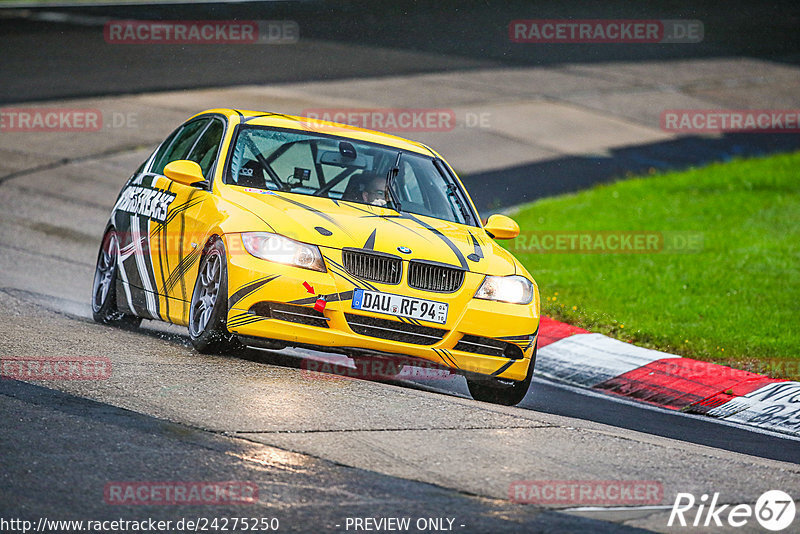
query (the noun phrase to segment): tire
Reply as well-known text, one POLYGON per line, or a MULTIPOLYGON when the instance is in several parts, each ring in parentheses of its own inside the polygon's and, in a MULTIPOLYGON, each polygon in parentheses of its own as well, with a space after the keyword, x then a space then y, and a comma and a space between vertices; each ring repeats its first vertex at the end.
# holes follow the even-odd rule
POLYGON ((98 255, 94 277, 91 302, 93 318, 96 322, 109 325, 113 325, 128 328, 137 328, 141 322, 141 318, 133 315, 128 315, 118 310, 116 295, 116 285, 119 266, 119 241, 116 232, 113 228, 109 228, 104 235, 98 255))
POLYGON ((469 391, 474 400, 482 401, 505 406, 514 406, 521 402, 527 394, 531 384, 534 370, 537 348, 535 345, 526 377, 523 381, 515 381, 503 380, 490 377, 470 379, 466 379, 469 391))
POLYGON ((226 325, 227 305, 227 258, 222 240, 216 239, 206 247, 207 249, 201 260, 196 281, 192 295, 189 314, 189 332, 192 345, 198 352, 207 354, 231 352, 240 349, 241 345, 233 334, 229 332, 226 325))

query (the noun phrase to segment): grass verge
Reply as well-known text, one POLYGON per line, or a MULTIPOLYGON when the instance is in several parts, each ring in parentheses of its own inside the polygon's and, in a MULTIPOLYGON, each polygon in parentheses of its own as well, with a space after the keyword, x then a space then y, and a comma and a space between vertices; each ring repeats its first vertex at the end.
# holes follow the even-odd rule
POLYGON ((800 379, 800 167, 800 152, 717 164, 702 168, 625 180, 574 194, 545 199, 522 207, 511 214, 523 229, 519 238, 504 244, 525 264, 540 286, 543 314, 638 345, 783 378, 800 379), (608 251, 614 244, 633 248, 625 253, 608 251))

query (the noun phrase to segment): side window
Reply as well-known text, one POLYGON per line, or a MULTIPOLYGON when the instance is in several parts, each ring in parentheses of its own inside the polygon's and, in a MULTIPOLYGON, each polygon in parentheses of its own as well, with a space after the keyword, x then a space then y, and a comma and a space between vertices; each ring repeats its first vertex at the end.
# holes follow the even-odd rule
POLYGON ((205 178, 209 178, 208 174, 211 169, 218 151, 223 136, 224 126, 221 120, 217 119, 212 119, 212 121, 195 143, 188 156, 184 158, 195 162, 199 164, 205 178))
POLYGON ((159 163, 163 158, 165 153, 173 144, 175 139, 178 135, 183 129, 183 125, 170 134, 156 149, 155 153, 152 156, 152 163, 150 167, 153 171, 158 167, 159 163))
POLYGON ((177 160, 184 159, 205 127, 208 123, 209 119, 201 119, 191 122, 183 126, 176 134, 171 141, 164 143, 155 158, 152 172, 158 174, 163 174, 164 167, 169 163, 177 160))

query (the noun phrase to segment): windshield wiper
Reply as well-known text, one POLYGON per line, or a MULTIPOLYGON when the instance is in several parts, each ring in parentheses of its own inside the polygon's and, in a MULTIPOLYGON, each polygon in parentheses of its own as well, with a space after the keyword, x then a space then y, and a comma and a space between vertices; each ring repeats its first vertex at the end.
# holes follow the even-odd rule
POLYGON ((455 200, 461 214, 464 219, 464 221, 468 221, 470 219, 468 213, 464 204, 458 194, 458 190, 456 185, 451 182, 447 186, 448 197, 455 200))
POLYGON ((391 197, 392 205, 398 213, 401 211, 401 204, 399 200, 399 196, 394 188, 396 178, 400 171, 399 167, 402 155, 402 152, 398 152, 397 158, 394 166, 390 168, 387 174, 387 191, 391 197))

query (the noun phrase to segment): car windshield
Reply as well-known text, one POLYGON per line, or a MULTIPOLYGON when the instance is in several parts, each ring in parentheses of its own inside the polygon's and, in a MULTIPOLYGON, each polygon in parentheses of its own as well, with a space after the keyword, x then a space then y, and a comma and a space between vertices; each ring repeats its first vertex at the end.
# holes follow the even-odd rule
POLYGON ((226 177, 226 183, 240 186, 327 198, 376 206, 382 206, 402 212, 427 216, 448 221, 476 226, 477 220, 464 192, 441 160, 376 144, 366 143, 327 135, 252 126, 239 129, 226 177))

